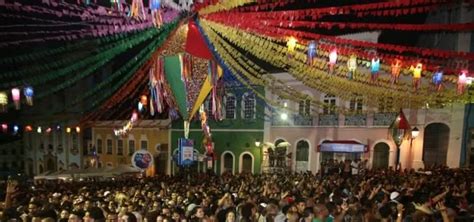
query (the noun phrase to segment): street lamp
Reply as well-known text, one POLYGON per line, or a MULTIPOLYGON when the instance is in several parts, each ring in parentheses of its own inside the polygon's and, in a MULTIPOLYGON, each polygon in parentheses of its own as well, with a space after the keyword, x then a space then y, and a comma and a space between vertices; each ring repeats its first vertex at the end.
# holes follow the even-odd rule
POLYGON ((420 133, 418 128, 416 127, 414 127, 411 132, 411 140, 412 142, 415 138, 416 140, 416 138, 419 134, 420 133))
POLYGON ((261 143, 258 139, 255 141, 255 146, 258 147, 262 144, 261 143))
POLYGON ((391 132, 390 134, 393 140, 397 147, 396 152, 396 169, 397 169, 400 163, 400 147, 402 143, 404 138, 406 138, 407 134, 411 127, 409 125, 408 121, 405 116, 403 112, 400 108, 400 112, 390 126, 389 129, 391 132))
POLYGON ((409 153, 410 151, 409 155, 410 155, 409 159, 409 163, 410 163, 408 168, 412 168, 412 160, 413 150, 412 146, 413 144, 413 140, 416 139, 416 138, 419 134, 420 133, 418 128, 416 127, 414 127, 411 131, 410 144, 410 148, 409 153))

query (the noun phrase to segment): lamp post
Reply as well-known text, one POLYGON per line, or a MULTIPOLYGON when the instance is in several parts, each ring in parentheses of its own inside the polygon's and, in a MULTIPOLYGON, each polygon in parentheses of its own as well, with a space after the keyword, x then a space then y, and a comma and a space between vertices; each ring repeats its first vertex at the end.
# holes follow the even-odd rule
POLYGON ((262 144, 261 143, 258 139, 255 141, 255 146, 258 147, 262 144))
POLYGON ((416 138, 419 134, 420 133, 418 128, 416 127, 414 127, 411 132, 411 135, 410 146, 412 146, 412 143, 415 138, 416 140, 416 138))
POLYGON ((395 165, 396 163, 396 168, 397 170, 400 164, 400 147, 404 139, 407 135, 407 133, 410 129, 410 127, 408 123, 408 121, 405 116, 402 109, 400 109, 400 112, 390 126, 389 129, 391 132, 390 134, 395 143, 397 147, 396 152, 396 160, 395 165))
POLYGON ((409 168, 412 168, 413 148, 412 149, 413 144, 413 140, 416 139, 416 138, 419 134, 420 133, 418 128, 416 127, 415 127, 411 130, 410 145, 410 157, 409 161, 410 165, 409 168))
MULTIPOLYGON (((262 165, 263 159, 263 150, 261 149, 259 149, 260 159, 260 172, 262 172, 262 167, 263 169, 262 165)), ((255 141, 255 145, 257 149, 260 147, 261 143, 259 139, 256 139, 255 141)))

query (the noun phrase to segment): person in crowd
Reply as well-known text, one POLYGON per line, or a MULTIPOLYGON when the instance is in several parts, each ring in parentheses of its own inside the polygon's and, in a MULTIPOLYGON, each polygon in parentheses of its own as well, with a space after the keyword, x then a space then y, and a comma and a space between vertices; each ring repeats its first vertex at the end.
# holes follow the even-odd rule
POLYGON ((178 222, 187 221, 247 222, 278 222, 293 221, 297 222, 376 221, 402 222, 409 221, 473 221, 474 209, 474 169, 451 169, 441 166, 430 166, 425 169, 398 171, 390 169, 369 169, 364 161, 344 161, 328 160, 325 165, 325 170, 315 175, 308 172, 303 173, 269 174, 252 175, 247 173, 233 175, 229 173, 217 176, 209 173, 192 175, 160 176, 145 178, 126 177, 113 180, 96 181, 88 180, 71 182, 53 181, 23 185, 10 181, 3 184, 5 191, 5 202, 0 205, 0 221, 69 221, 73 222, 98 221, 135 221, 139 222, 170 221, 178 222))

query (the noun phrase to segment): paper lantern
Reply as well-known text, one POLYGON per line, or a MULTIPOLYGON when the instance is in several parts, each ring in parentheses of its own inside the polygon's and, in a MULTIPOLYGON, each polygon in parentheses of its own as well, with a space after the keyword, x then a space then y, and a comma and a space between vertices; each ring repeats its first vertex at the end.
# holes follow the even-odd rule
POLYGON ((6 124, 2 124, 2 131, 5 133, 7 133, 8 127, 8 125, 6 124))
POLYGON ((290 37, 287 42, 288 51, 289 53, 293 53, 295 49, 297 43, 297 39, 293 37, 290 37))
POLYGON ((458 77, 457 88, 457 93, 459 94, 463 94, 465 90, 465 88, 467 84, 467 70, 462 70, 458 77))
POLYGON ((48 127, 46 130, 46 133, 51 133, 52 129, 53 128, 48 127))
POLYGON ((17 134, 19 129, 20 128, 16 125, 14 125, 13 130, 13 134, 17 134))
POLYGON ((42 128, 39 126, 38 125, 37 132, 38 133, 42 133, 42 128))
POLYGON ((149 6, 150 10, 156 10, 160 9, 161 5, 161 0, 150 0, 149 2, 149 6))
POLYGON ((122 0, 111 0, 111 5, 112 9, 119 11, 123 10, 122 9, 122 0))
POLYGON ((14 102, 15 106, 15 107, 18 111, 20 108, 20 90, 17 88, 13 88, 11 91, 12 94, 12 98, 14 102))
POLYGON ((352 54, 354 55, 351 55, 347 62, 347 66, 349 71, 349 77, 347 78, 352 79, 353 75, 354 75, 357 68, 357 59, 356 55, 352 54))
POLYGON ((329 55, 329 63, 333 65, 336 64, 338 55, 337 53, 337 49, 333 49, 333 51, 332 49, 329 55))
POLYGON ((25 131, 27 132, 31 132, 33 130, 31 125, 27 125, 26 127, 25 125, 25 131))
POLYGON ((67 133, 71 133, 71 128, 69 127, 67 127, 66 130, 67 133))
POLYGON ((317 45, 315 41, 310 41, 308 45, 307 58, 307 64, 312 65, 313 65, 314 61, 315 56, 316 58, 317 52, 317 45))
POLYGON ((435 73, 434 71, 432 78, 432 82, 434 85, 436 89, 437 90, 439 91, 441 89, 443 77, 443 71, 440 67, 435 73))
POLYGON ((131 122, 134 122, 138 120, 138 116, 137 112, 133 111, 135 112, 132 113, 131 122))
POLYGON ((330 52, 329 57, 329 69, 330 73, 332 73, 334 69, 334 67, 337 61, 337 51, 338 50, 334 49, 330 52))
POLYGON ((0 112, 6 112, 8 103, 8 97, 6 92, 0 92, 0 112))
POLYGON ((132 3, 130 11, 130 16, 137 19, 144 20, 146 19, 145 6, 144 8, 143 0, 132 0, 132 3))
POLYGON ((401 60, 397 59, 396 59, 392 62, 391 67, 391 76, 392 84, 397 83, 395 82, 399 82, 398 81, 400 74, 402 64, 401 60))
POLYGON ((371 62, 371 73, 374 74, 374 73, 377 74, 378 74, 378 73, 380 69, 380 59, 378 58, 373 58, 371 62))
POLYGON ((415 67, 412 66, 410 69, 413 73, 413 86, 416 91, 420 86, 421 84, 421 77, 423 66, 423 64, 421 63, 417 63, 415 67))
POLYGON ((76 132, 79 133, 80 133, 81 129, 78 125, 76 128, 76 132))
POLYGON ((33 106, 31 105, 33 105, 33 101, 34 91, 32 87, 29 86, 24 88, 24 96, 26 97, 26 101, 27 105, 33 106))
POLYGON ((374 82, 375 82, 378 76, 378 75, 380 68, 380 59, 377 57, 374 58, 373 57, 370 63, 371 71, 371 81, 374 82))

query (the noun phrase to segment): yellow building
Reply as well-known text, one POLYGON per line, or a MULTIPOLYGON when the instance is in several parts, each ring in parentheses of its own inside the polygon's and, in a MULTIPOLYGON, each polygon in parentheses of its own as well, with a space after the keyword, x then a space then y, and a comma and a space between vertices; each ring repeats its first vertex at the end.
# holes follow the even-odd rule
POLYGON ((92 140, 89 148, 88 157, 84 159, 84 166, 105 167, 115 167, 122 164, 131 165, 131 157, 136 150, 144 149, 150 152, 154 158, 154 167, 147 169, 147 175, 153 175, 157 173, 169 174, 169 138, 170 134, 169 132, 170 120, 144 120, 135 122, 132 130, 126 136, 114 136, 114 129, 120 129, 125 123, 125 121, 101 121, 95 122, 92 128, 92 140), (93 155, 96 150, 96 156, 93 155))

